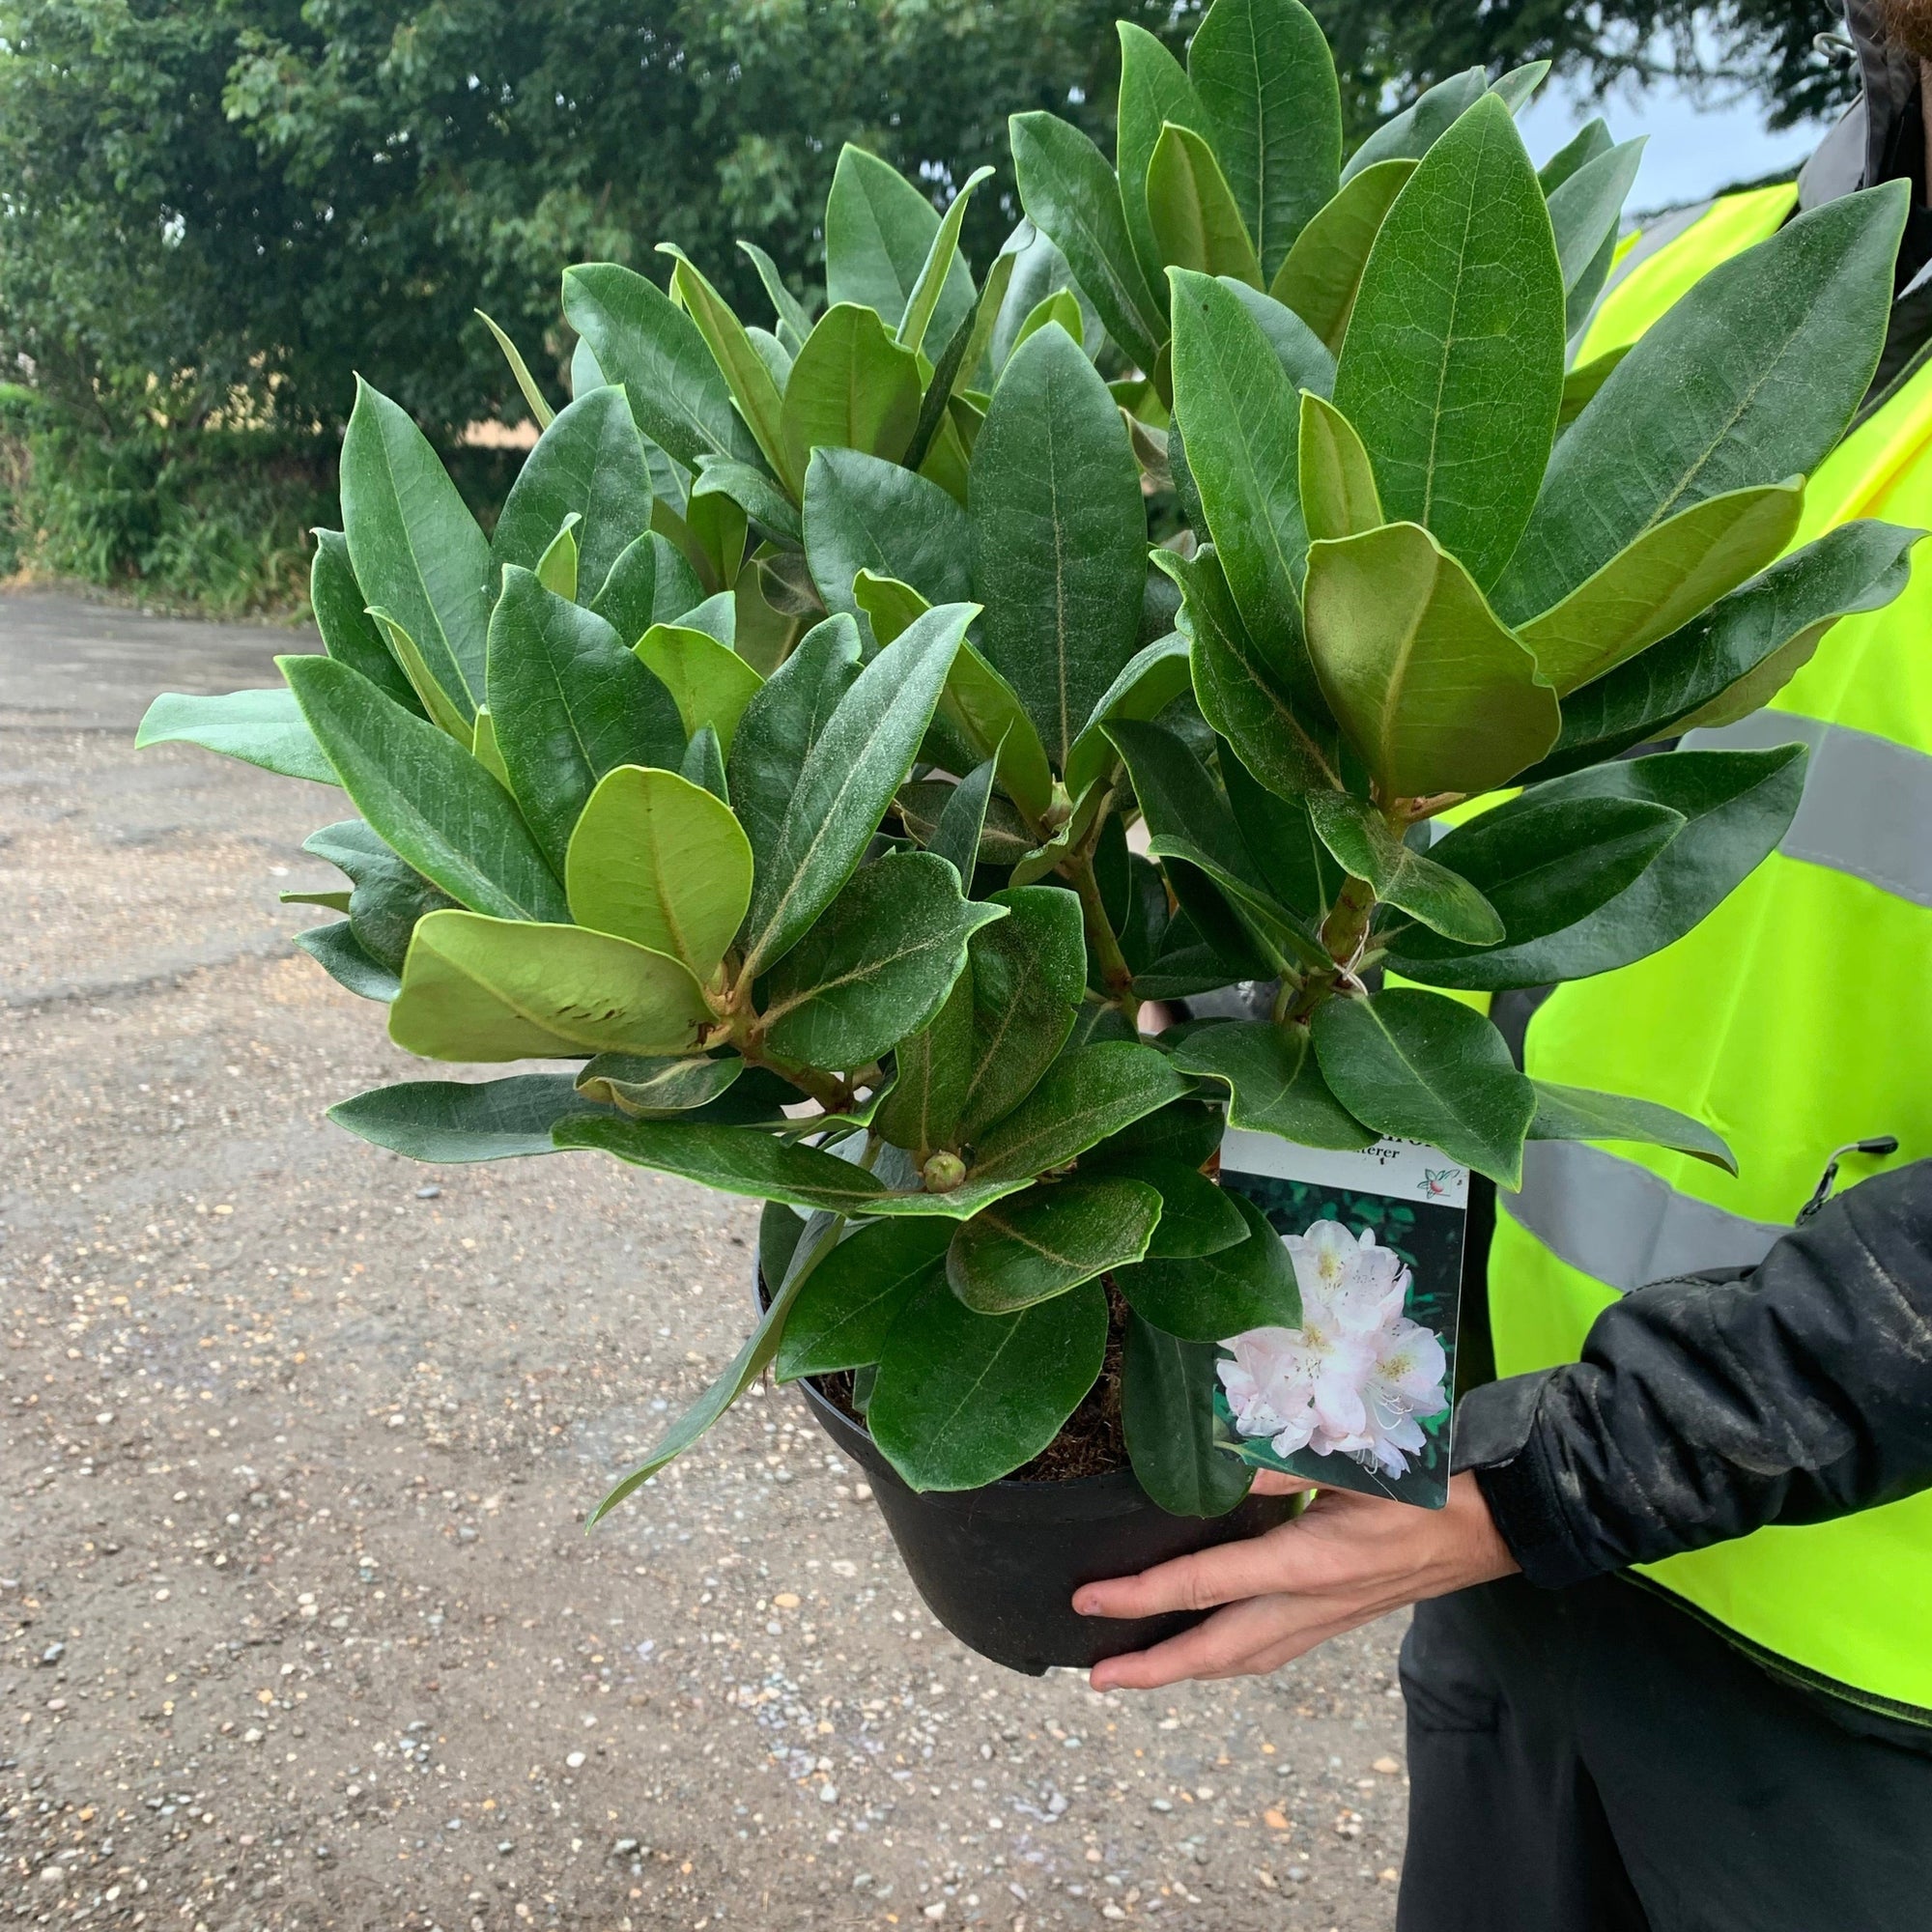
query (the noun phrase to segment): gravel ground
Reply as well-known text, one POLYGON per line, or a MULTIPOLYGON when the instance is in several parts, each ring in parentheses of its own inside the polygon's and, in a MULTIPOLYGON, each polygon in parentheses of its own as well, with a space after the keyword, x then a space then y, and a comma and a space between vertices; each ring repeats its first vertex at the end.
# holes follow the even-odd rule
POLYGON ((734 1350, 749 1323, 750 1208, 586 1155, 442 1171, 404 1164, 328 1126, 327 1102, 408 1070, 372 1013, 288 946, 315 910, 277 904, 277 890, 339 881, 298 848, 340 802, 182 747, 134 753, 130 729, 152 691, 266 684, 273 651, 314 647, 305 635, 166 622, 32 592, 0 599, 0 1920, 233 1932, 263 1928, 650 1928, 980 1925, 1013 1931, 1145 1919, 1218 1932, 1382 1932, 1391 1925, 1405 1799, 1394 1621, 1354 1635, 1266 1680, 1102 1699, 1069 1672, 1024 1680, 967 1653, 923 1611, 861 1483, 787 1393, 756 1394, 630 1507, 586 1538, 585 1506, 734 1350))

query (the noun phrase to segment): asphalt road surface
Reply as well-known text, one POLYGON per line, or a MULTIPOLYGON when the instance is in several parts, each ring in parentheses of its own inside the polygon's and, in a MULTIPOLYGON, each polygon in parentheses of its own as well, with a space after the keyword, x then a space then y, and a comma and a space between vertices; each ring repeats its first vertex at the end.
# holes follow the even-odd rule
POLYGON ((1270 1679, 1102 1699, 1069 1672, 1024 1680, 970 1655, 923 1612, 859 1479, 783 1391, 747 1399, 702 1446, 588 1537, 584 1509, 734 1351, 749 1325, 750 1208, 583 1153, 479 1168, 423 1169, 357 1143, 322 1118, 330 1101, 411 1071, 379 1020, 288 944, 324 914, 276 902, 278 890, 341 883, 298 843, 347 810, 339 796, 173 746, 136 754, 130 735, 149 695, 269 684, 275 651, 314 648, 308 634, 166 621, 24 591, 0 597, 0 1923, 230 1932, 266 1928, 599 1929, 988 1926, 1011 1932, 1140 1921, 1216 1932, 1380 1932, 1391 1925, 1405 1799, 1393 1622, 1334 1644, 1270 1679))

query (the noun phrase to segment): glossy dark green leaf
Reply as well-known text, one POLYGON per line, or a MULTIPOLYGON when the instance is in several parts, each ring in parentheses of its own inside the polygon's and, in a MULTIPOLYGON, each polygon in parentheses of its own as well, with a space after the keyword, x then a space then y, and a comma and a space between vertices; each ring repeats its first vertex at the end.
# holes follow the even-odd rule
POLYGON ((837 895, 857 865, 899 785, 905 780, 975 607, 950 604, 928 611, 865 668, 817 732, 798 770, 797 784, 775 820, 753 817, 736 776, 738 755, 758 705, 780 681, 768 681, 742 723, 732 763, 732 795, 753 845, 757 870, 743 937, 744 972, 753 976, 782 958, 837 895))
POLYGON ((1189 49, 1188 73, 1211 121, 1213 142, 1266 278, 1271 277, 1305 224, 1338 191, 1343 117, 1334 63, 1319 24, 1299 0, 1219 0, 1207 11, 1189 49))
POLYGON ((1535 1081, 1536 1112, 1527 1136, 1533 1140, 1619 1142, 1657 1146, 1684 1152, 1736 1175, 1737 1161, 1723 1139, 1701 1122, 1658 1103, 1544 1081, 1535 1081))
POLYGON ((1474 66, 1431 86, 1406 109, 1387 120, 1364 140, 1341 170, 1345 185, 1373 165, 1399 158, 1419 160, 1468 109, 1482 99, 1489 86, 1486 70, 1474 66))
MULTIPOLYGON (((1683 814, 1665 806, 1638 798, 1552 799, 1533 795, 1485 813, 1449 833, 1432 848, 1432 859, 1481 892, 1499 916, 1512 946, 1521 946, 1568 928, 1623 892, 1667 847, 1687 822, 1683 814)), ((1424 930, 1403 934, 1397 945, 1405 956, 1422 959, 1462 957, 1467 949, 1424 930)))
POLYGON ((1305 1028, 1256 1021, 1208 1025, 1190 1033, 1173 1051, 1174 1065, 1182 1072, 1223 1081, 1229 1089, 1228 1122, 1233 1127, 1269 1133, 1303 1146, 1357 1151, 1373 1144, 1378 1136, 1350 1115, 1325 1086, 1305 1028))
POLYGON ((277 774, 332 785, 341 781, 290 689, 270 688, 214 696, 164 694, 152 700, 135 735, 136 749, 163 742, 188 742, 277 774))
POLYGON ((1378 898, 1406 912, 1432 929, 1467 945, 1492 946, 1505 936, 1504 921, 1480 889, 1464 877, 1409 847, 1375 807, 1345 792, 1309 793, 1307 804, 1314 828, 1331 854, 1353 876, 1368 881, 1378 898))
POLYGON ((687 738, 670 694, 596 613, 552 594, 530 573, 512 565, 504 571, 504 585, 490 626, 489 699, 497 745, 522 811, 557 874, 562 875, 572 832, 599 779, 621 765, 674 768, 682 758, 687 738))
POLYGON ((491 557, 498 569, 510 563, 533 570, 573 511, 580 520, 573 532, 578 549, 580 596, 585 603, 603 587, 618 558, 650 529, 653 491, 648 462, 623 388, 606 385, 575 400, 554 419, 530 451, 509 492, 491 539, 491 557))
POLYGON ((1086 978, 1086 952, 1081 908, 1074 895, 1058 887, 1025 886, 993 895, 993 902, 1007 906, 1009 917, 976 933, 969 949, 974 1003, 967 1069, 957 1105, 957 1132, 969 1144, 1022 1103, 1062 1050, 1073 1027, 1086 978))
POLYGON ((762 461, 755 439, 732 404, 729 386, 696 325, 655 284, 618 264, 576 264, 563 272, 563 305, 568 321, 589 344, 605 380, 624 386, 637 427, 687 469, 696 469, 700 457, 709 453, 756 466, 762 461))
POLYGON ((926 1026, 895 1048, 896 1078, 875 1116, 876 1130, 891 1145, 907 1150, 921 1165, 933 1151, 955 1151, 959 1140, 959 1117, 974 1071, 974 976, 970 958, 939 1011, 926 1026))
POLYGON ((346 920, 295 934, 293 943, 322 966, 339 983, 359 997, 391 1004, 400 993, 400 978, 394 969, 374 958, 355 936, 351 923, 346 920))
POLYGON ((1688 820, 1666 848, 1619 895, 1575 924, 1542 938, 1450 961, 1390 959, 1396 969, 1431 984, 1484 990, 1555 983, 1616 969, 1662 949, 1697 924, 1776 846, 1796 811, 1803 788, 1805 753, 1801 744, 1757 753, 1680 752, 1639 759, 1616 761, 1543 783, 1505 810, 1524 810, 1532 800, 1634 799, 1668 807, 1688 820))
POLYGON ((1041 1174, 1068 1162, 1107 1136, 1181 1096, 1188 1087, 1160 1053, 1137 1043, 1122 1041, 1081 1047, 1061 1055, 1016 1107, 977 1138, 972 1174, 977 1182, 1041 1174))
MULTIPOLYGON (((848 144, 840 152, 824 215, 828 304, 851 303, 874 308, 889 327, 898 327, 942 220, 926 196, 879 157, 848 144)), ((946 341, 973 301, 973 280, 962 259, 954 255, 929 327, 939 341, 946 341)))
POLYGON ((928 851, 952 864, 965 888, 970 889, 976 870, 997 760, 988 758, 954 786, 928 845, 928 851))
POLYGON ((1149 216, 1147 187, 1149 169, 1164 125, 1174 123, 1206 135, 1211 132, 1206 110, 1182 66, 1153 35, 1129 20, 1115 22, 1121 44, 1121 77, 1117 117, 1117 169, 1121 202, 1134 251, 1149 287, 1159 288, 1164 262, 1149 216))
POLYGON ((1488 1018, 1457 1001, 1423 991, 1397 988, 1367 999, 1331 999, 1317 1009, 1312 1027, 1315 1047, 1326 1084, 1352 1115, 1380 1133, 1432 1143, 1453 1159, 1513 1189, 1520 1184, 1521 1147, 1535 1109, 1534 1090, 1515 1065, 1506 1043, 1488 1018))
POLYGON ((700 726, 693 735, 680 767, 680 775, 694 783, 701 786, 722 802, 730 804, 724 753, 715 728, 708 724, 700 726))
POLYGON ((341 450, 340 488, 346 542, 365 605, 385 609, 419 645, 432 676, 468 720, 483 694, 492 571, 488 544, 430 443, 406 412, 358 378, 356 399, 341 450))
POLYGON ((1297 314, 1332 355, 1341 352, 1368 259, 1387 212, 1415 170, 1415 160, 1397 157, 1372 165, 1353 178, 1309 220, 1271 279, 1269 295, 1297 314))
POLYGON ((1081 1173, 1087 1179, 1098 1174, 1140 1181, 1151 1186, 1161 1199, 1160 1218, 1146 1251, 1148 1259, 1174 1261, 1196 1259, 1216 1253, 1245 1239, 1248 1231, 1232 1198, 1197 1168, 1182 1161, 1156 1155, 1094 1161, 1083 1158, 1081 1173))
POLYGON ((692 497, 695 502, 714 495, 725 497, 744 512, 749 521, 775 539, 795 546, 803 541, 800 515, 784 493, 783 487, 767 473, 745 464, 720 458, 705 458, 704 467, 693 483, 692 497))
POLYGON ((327 1118, 359 1138, 409 1158, 439 1164, 476 1162, 552 1153, 552 1127, 568 1118, 603 1116, 606 1110, 575 1091, 568 1074, 525 1074, 478 1083, 444 1081, 410 1082, 371 1090, 329 1108, 327 1118))
POLYGON ((672 622, 703 600, 703 586, 686 557, 664 536, 654 529, 638 538, 622 552, 590 601, 590 609, 611 625, 622 642, 634 646, 653 624, 672 622))
POLYGON ((1246 1225, 1247 1238, 1208 1256, 1179 1263, 1148 1261, 1116 1272, 1117 1284, 1138 1317, 1165 1334, 1199 1344, 1211 1344, 1259 1326, 1298 1326, 1301 1317, 1299 1291, 1287 1250, 1260 1208, 1230 1189, 1230 1197, 1246 1225))
POLYGON ((808 1222, 799 1212, 785 1204, 774 1201, 765 1203, 760 1214, 757 1268, 762 1279, 761 1286, 782 1282, 803 1236, 808 1222))
POLYGON ((1006 368, 972 456, 968 500, 974 594, 985 607, 982 650, 1018 694, 1053 761, 1063 764, 1096 702, 1136 652, 1144 591, 1148 524, 1132 447, 1119 412, 1094 367, 1062 330, 1049 327, 1021 346, 1006 368))
POLYGON ((976 1314, 995 1316, 1011 1314, 1065 1293, 1109 1269, 1136 1261, 1144 1254, 1162 1209, 1159 1193, 1141 1181, 1112 1177, 1040 1185, 986 1208, 955 1230, 946 1255, 946 1277, 954 1294, 976 1314))
POLYGON ((816 325, 792 371, 783 401, 783 433, 788 462, 802 479, 811 451, 820 446, 854 449, 895 463, 907 449, 918 420, 923 387, 916 354, 894 340, 877 312, 868 307, 840 302, 830 307, 816 325))
POLYGON ((746 1071, 746 1062, 732 1057, 653 1056, 611 1053, 596 1055, 582 1067, 575 1081, 576 1091, 589 1100, 611 1107, 632 1118, 674 1118, 709 1108, 734 1088, 746 1071))
POLYGON ((1319 927, 1343 886, 1346 874, 1314 829, 1306 793, 1288 799, 1264 787, 1224 743, 1219 752, 1218 764, 1233 814, 1259 875, 1276 901, 1296 913, 1311 929, 1319 927))
POLYGON ((970 935, 1004 915, 1002 907, 962 898, 954 869, 929 853, 894 852, 858 870, 802 940, 780 961, 767 981, 760 1029, 774 1056, 813 1067, 860 1068, 922 1029, 935 1016, 964 965, 970 935))
POLYGON ((1719 264, 1694 284, 1631 350, 1557 444, 1533 516, 1497 591, 1497 610, 1516 620, 1548 609, 1656 524, 1704 498, 1809 472, 1837 440, 1863 395, 1884 336, 1907 191, 1890 184, 1804 213, 1772 238, 1719 264))
POLYGON ((1435 143, 1390 208, 1371 252, 1338 363, 1334 400, 1369 449, 1386 514, 1429 528, 1485 588, 1496 581, 1529 520, 1553 438, 1564 374, 1564 286, 1543 194, 1514 124, 1501 100, 1486 98, 1435 143))
POLYGON ((1156 143, 1146 184, 1149 216, 1162 263, 1210 275, 1230 277, 1257 289, 1262 285, 1261 267, 1230 187, 1208 139, 1190 128, 1168 124, 1156 143))
POLYGON ((464 906, 505 919, 560 920, 568 916, 564 893, 506 790, 444 732, 387 698, 348 668, 326 658, 285 658, 277 661, 350 797, 371 827, 403 860, 464 906))
POLYGON ((1213 1344, 1186 1343, 1135 1318, 1125 1340, 1122 1394, 1122 1426, 1135 1477, 1149 1496, 1171 1515, 1211 1518, 1225 1515, 1246 1497, 1254 1473, 1237 1459, 1213 1446, 1214 1398, 1218 1350, 1213 1344))
POLYGON ((1129 232, 1115 171, 1086 134, 1050 112, 1037 111, 1013 115, 1009 126, 1021 202, 1035 225, 1058 246, 1111 336, 1142 369, 1151 371, 1168 331, 1163 306, 1144 273, 1129 232))
POLYGON ((336 866, 355 883, 346 909, 358 943, 371 957, 392 972, 400 972, 415 923, 429 912, 448 907, 454 902, 396 855, 370 827, 358 819, 323 828, 303 841, 303 849, 336 866))
POLYGON ((944 1281, 947 1249, 953 1233, 952 1224, 928 1219, 873 1222, 839 1242, 814 1269, 787 1318, 774 1370, 781 1382, 877 1364, 894 1321, 920 1290, 944 1281))
POLYGON ((851 585, 861 569, 912 585, 932 604, 962 601, 971 595, 970 538, 965 512, 944 489, 908 469, 859 451, 822 447, 814 452, 807 472, 803 524, 805 544, 813 578, 829 611, 858 615, 851 585))
POLYGON ((366 608, 367 602, 355 576, 345 537, 338 531, 319 529, 310 579, 310 604, 327 654, 361 673, 407 709, 422 712, 422 705, 366 608))
POLYGON ((1524 777, 1530 781, 1563 774, 1611 757, 1690 722, 1721 724, 1765 702, 1806 661, 1831 625, 1843 615, 1881 609, 1900 593, 1908 579, 1918 531, 1863 519, 1839 526, 1777 562, 1679 631, 1565 699, 1563 731, 1549 756, 1524 777))
POLYGON ((1104 1361, 1108 1331, 1107 1297, 1095 1282, 1011 1316, 975 1315, 942 1284, 927 1288, 903 1311, 885 1340, 867 1421, 876 1445, 914 1491, 960 1491, 983 1487, 1020 1467, 1045 1449, 1092 1386, 1104 1361))

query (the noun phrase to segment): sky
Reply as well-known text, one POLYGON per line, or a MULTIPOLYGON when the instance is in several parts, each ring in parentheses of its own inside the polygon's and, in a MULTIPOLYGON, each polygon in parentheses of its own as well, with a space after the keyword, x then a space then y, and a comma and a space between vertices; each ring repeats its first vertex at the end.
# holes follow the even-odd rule
POLYGON ((1519 119, 1525 142, 1540 164, 1586 121, 1601 113, 1618 142, 1643 133, 1650 138, 1628 206, 1634 212, 1653 212, 1704 199, 1720 187, 1800 166, 1825 131, 1823 126, 1803 126, 1769 133, 1762 105, 1749 98, 1732 104, 1698 106, 1679 88, 1658 87, 1629 99, 1619 92, 1601 103, 1582 102, 1559 82, 1547 85, 1519 119))

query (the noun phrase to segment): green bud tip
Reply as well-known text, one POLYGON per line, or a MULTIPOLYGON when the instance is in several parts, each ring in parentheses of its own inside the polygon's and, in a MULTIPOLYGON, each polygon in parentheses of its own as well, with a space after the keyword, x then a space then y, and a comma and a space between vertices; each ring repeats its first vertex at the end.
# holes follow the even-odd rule
POLYGON ((949 1192, 958 1187, 963 1181, 966 1174, 965 1164, 958 1154, 949 1151, 940 1151, 929 1156, 923 1165, 922 1172, 925 1190, 935 1194, 949 1192))

